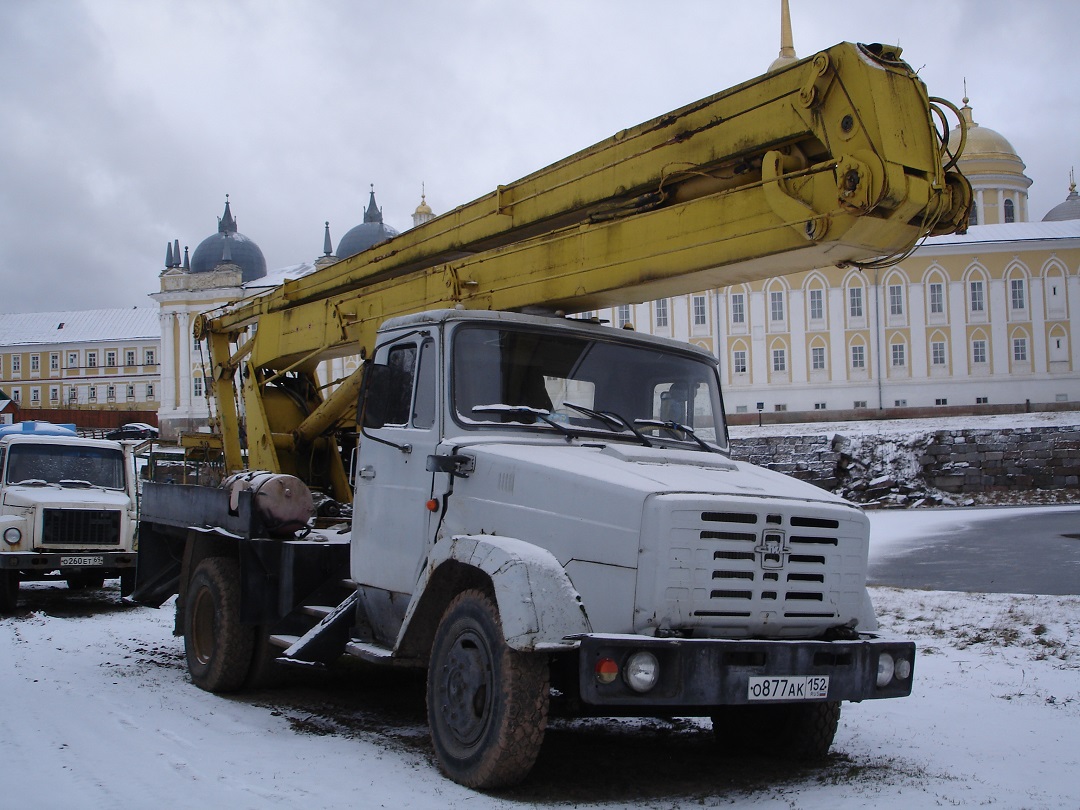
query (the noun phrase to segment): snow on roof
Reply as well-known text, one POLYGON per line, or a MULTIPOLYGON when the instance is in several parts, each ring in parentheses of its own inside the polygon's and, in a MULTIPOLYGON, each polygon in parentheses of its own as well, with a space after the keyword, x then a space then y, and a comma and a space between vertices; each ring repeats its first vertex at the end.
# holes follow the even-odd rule
POLYGON ((160 339, 159 309, 155 307, 9 314, 0 314, 0 346, 9 346, 150 339, 160 339))
POLYGON ((944 248, 977 244, 982 245, 1036 241, 1050 241, 1074 239, 1080 239, 1080 220, 1036 222, 1021 222, 970 226, 966 234, 953 234, 928 238, 920 248, 920 252, 934 252, 935 248, 944 248))
POLYGON ((316 269, 315 265, 306 262, 271 271, 264 276, 244 283, 244 290, 250 293, 259 293, 278 286, 289 280, 294 280, 308 275, 316 269))

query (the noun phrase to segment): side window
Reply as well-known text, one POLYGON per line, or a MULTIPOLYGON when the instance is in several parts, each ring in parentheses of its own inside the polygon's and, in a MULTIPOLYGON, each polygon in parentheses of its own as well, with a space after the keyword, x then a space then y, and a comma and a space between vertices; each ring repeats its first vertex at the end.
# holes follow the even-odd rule
POLYGON ((393 380, 392 390, 394 394, 388 404, 384 423, 388 425, 407 425, 409 421, 414 375, 417 357, 417 347, 413 345, 392 347, 388 355, 388 364, 393 380))
POLYGON ((436 393, 436 366, 433 340, 426 340, 422 343, 416 370, 416 389, 413 407, 412 423, 415 428, 431 428, 435 421, 436 393))

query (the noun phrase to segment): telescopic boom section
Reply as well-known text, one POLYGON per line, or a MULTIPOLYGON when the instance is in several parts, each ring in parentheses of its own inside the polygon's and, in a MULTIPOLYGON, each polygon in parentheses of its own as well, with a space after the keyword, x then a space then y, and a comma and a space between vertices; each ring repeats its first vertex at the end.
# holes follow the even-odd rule
POLYGON ((314 369, 323 359, 371 352, 377 327, 388 318, 434 308, 588 310, 683 294, 837 264, 897 261, 926 236, 963 230, 971 203, 971 186, 953 166, 963 144, 942 143, 948 131, 940 100, 928 98, 925 86, 892 47, 843 44, 630 129, 344 261, 198 320, 195 333, 208 337, 214 362, 214 385, 229 472, 244 466, 240 447, 236 384, 241 384, 251 468, 290 472, 347 500, 348 486, 336 448, 335 431, 351 425, 358 384, 353 379, 324 399, 315 380, 314 369), (231 346, 255 323, 259 327, 239 351, 231 346))

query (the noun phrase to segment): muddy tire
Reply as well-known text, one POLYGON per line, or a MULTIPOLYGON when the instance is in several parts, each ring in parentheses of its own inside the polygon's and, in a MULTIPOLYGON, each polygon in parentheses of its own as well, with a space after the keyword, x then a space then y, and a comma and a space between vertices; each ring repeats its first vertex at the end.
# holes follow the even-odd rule
POLYGON ((20 573, 15 570, 4 570, 0 572, 0 614, 10 614, 15 612, 17 605, 20 582, 20 573))
POLYGON ((529 773, 539 752, 546 728, 549 702, 548 666, 546 656, 517 652, 506 646, 497 609, 492 600, 480 590, 470 590, 460 594, 447 606, 437 630, 428 671, 427 696, 428 717, 433 745, 440 768, 451 779, 470 788, 491 789, 517 784, 529 773))
POLYGON ((86 571, 69 574, 66 578, 67 587, 72 590, 101 589, 104 585, 105 578, 103 574, 86 571))
POLYGON ((738 706, 726 707, 712 716, 713 730, 718 745, 726 755, 761 755, 778 756, 794 760, 814 760, 823 758, 828 754, 837 730, 841 709, 840 702, 815 702, 803 704, 783 704, 763 706, 738 706))
POLYGON ((209 557, 199 563, 192 575, 185 600, 184 617, 185 649, 189 672, 195 685, 207 691, 218 693, 235 691, 243 686, 252 664, 255 631, 252 626, 242 624, 239 619, 240 587, 239 563, 235 560, 221 557, 209 557))

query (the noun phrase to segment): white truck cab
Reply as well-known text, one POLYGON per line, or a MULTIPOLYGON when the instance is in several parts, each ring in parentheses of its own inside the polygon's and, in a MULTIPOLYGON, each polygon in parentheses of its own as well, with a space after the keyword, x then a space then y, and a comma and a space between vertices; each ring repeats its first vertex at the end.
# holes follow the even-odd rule
POLYGON ((132 446, 113 441, 80 438, 73 431, 42 423, 25 422, 0 431, 0 612, 14 612, 20 582, 28 580, 64 579, 71 588, 99 587, 106 578, 121 577, 123 590, 131 591, 136 561, 137 498, 132 446))

